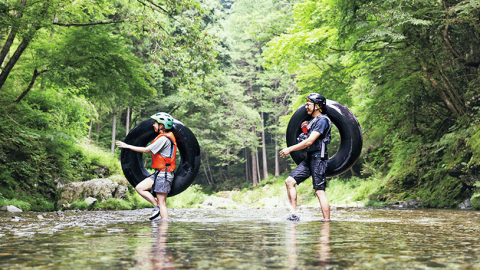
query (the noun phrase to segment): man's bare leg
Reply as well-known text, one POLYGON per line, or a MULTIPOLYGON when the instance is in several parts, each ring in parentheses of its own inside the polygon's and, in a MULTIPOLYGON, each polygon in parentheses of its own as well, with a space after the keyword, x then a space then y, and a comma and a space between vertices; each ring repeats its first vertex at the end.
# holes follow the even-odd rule
POLYGON ((157 205, 157 201, 156 201, 154 196, 150 193, 151 187, 152 189, 153 182, 154 181, 149 178, 146 178, 135 187, 136 191, 144 198, 155 206, 157 205))
POLYGON ((163 221, 164 220, 169 220, 168 211, 168 209, 166 205, 166 201, 168 194, 169 193, 156 193, 157 197, 157 199, 160 211, 160 215, 163 221))
POLYGON ((290 205, 291 205, 293 210, 292 213, 293 214, 297 213, 296 212, 297 200, 296 182, 294 178, 289 176, 286 180, 285 182, 286 184, 287 194, 289 199, 290 205))
POLYGON ((328 199, 324 190, 316 190, 315 193, 317 196, 319 200, 320 205, 322 210, 323 217, 325 221, 330 221, 330 205, 328 199))

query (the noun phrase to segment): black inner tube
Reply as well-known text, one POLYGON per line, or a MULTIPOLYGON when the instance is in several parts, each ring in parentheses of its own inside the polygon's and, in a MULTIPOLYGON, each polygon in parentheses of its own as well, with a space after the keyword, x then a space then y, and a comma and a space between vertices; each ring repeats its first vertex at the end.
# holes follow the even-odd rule
MULTIPOLYGON (((193 133, 182 123, 178 120, 174 120, 172 131, 176 139, 177 145, 177 149, 180 154, 181 160, 175 171, 175 179, 172 185, 171 192, 167 195, 170 197, 179 194, 188 188, 194 180, 200 167, 200 148, 197 140, 193 133)), ((143 158, 142 153, 137 152, 127 149, 121 149, 121 163, 124 174, 130 184, 134 187, 151 174, 143 166, 143 158)), ((144 121, 131 130, 125 139, 125 143, 136 146, 144 147, 158 136, 153 127, 154 119, 149 119, 144 121)))
MULTIPOLYGON (((329 158, 326 177, 331 177, 339 175, 343 173, 352 167, 360 156, 363 144, 363 138, 361 128, 354 114, 346 107, 338 102, 327 99, 327 115, 339 131, 341 143, 339 149, 335 155, 329 158)), ((297 138, 301 132, 301 122, 311 120, 311 116, 307 112, 304 106, 300 106, 290 120, 287 128, 286 137, 287 146, 291 146, 297 144, 297 138)), ((306 149, 292 152, 290 154, 296 164, 298 164, 306 158, 307 154, 306 149)))

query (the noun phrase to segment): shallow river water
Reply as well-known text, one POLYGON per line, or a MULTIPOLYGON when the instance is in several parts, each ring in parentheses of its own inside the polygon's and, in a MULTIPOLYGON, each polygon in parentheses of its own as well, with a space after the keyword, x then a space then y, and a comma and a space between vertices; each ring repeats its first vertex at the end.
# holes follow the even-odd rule
POLYGON ((474 211, 417 209, 413 210, 356 208, 332 209, 332 222, 324 222, 319 208, 301 208, 300 213, 301 222, 286 221, 287 211, 283 209, 212 210, 200 209, 170 209, 171 222, 147 221, 150 209, 123 211, 64 212, 61 216, 55 212, 41 213, 0 214, 0 269, 193 269, 371 269, 428 269, 435 268, 458 269, 480 269, 480 212, 474 211))

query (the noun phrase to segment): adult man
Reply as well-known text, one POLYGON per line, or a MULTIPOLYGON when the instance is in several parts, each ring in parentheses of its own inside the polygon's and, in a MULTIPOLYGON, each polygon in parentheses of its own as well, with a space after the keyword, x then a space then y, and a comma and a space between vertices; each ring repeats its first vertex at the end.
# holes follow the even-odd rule
POLYGON ((279 154, 283 157, 294 151, 307 148, 307 158, 297 166, 286 180, 287 193, 292 207, 292 215, 287 219, 297 221, 300 219, 296 215, 296 204, 297 198, 296 185, 304 181, 312 175, 313 187, 318 198, 325 222, 330 220, 330 205, 325 192, 326 182, 325 174, 327 168, 328 154, 326 146, 330 141, 331 135, 330 136, 331 123, 330 119, 326 116, 326 99, 321 95, 317 93, 312 93, 307 96, 307 102, 304 104, 308 114, 312 116, 313 118, 308 125, 308 138, 292 146, 281 150, 279 154))
POLYGON ((137 152, 146 153, 151 152, 152 156, 152 168, 156 169, 155 173, 146 178, 135 187, 136 190, 141 196, 154 205, 154 209, 149 219, 152 220, 160 215, 163 220, 168 220, 168 210, 166 204, 166 199, 171 189, 173 178, 173 172, 175 169, 175 161, 177 146, 175 138, 172 132, 170 131, 173 126, 173 117, 166 113, 160 112, 150 117, 155 120, 153 127, 159 134, 149 146, 145 147, 132 146, 120 141, 116 141, 117 147, 126 148, 137 152), (152 186, 154 192, 151 192, 152 186), (154 196, 156 192, 156 201, 154 196))

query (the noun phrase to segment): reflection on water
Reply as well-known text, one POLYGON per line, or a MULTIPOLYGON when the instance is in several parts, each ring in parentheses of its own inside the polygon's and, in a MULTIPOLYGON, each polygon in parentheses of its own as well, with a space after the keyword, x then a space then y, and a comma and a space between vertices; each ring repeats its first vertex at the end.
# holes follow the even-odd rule
MULTIPOLYGON (((136 262, 135 267, 141 269, 157 269, 161 270, 166 269, 175 269, 175 265, 174 263, 173 256, 167 249, 168 237, 168 233, 169 223, 163 221, 155 222, 155 221, 151 223, 152 232, 150 236, 152 241, 152 246, 150 247, 148 246, 138 245, 135 251, 135 256, 136 262)), ((137 235, 134 237, 141 238, 146 237, 143 235, 137 235)))
POLYGON ((331 249, 330 244, 330 222, 324 222, 321 227, 320 233, 320 237, 318 237, 317 245, 318 247, 318 251, 319 257, 318 255, 319 266, 323 266, 324 267, 328 265, 328 261, 330 257, 330 253, 331 249))
POLYGON ((224 210, 180 209, 169 209, 173 222, 147 221, 149 209, 130 211, 66 212, 63 217, 50 213, 44 214, 44 219, 35 218, 39 213, 23 213, 20 220, 11 218, 13 214, 0 213, 0 269, 86 269, 118 268, 123 269, 287 269, 377 269, 421 268, 480 269, 480 211, 438 210, 347 209, 336 209, 333 213, 331 222, 323 222, 320 209, 304 208, 299 211, 301 222, 285 221, 288 211, 273 209, 224 210))

